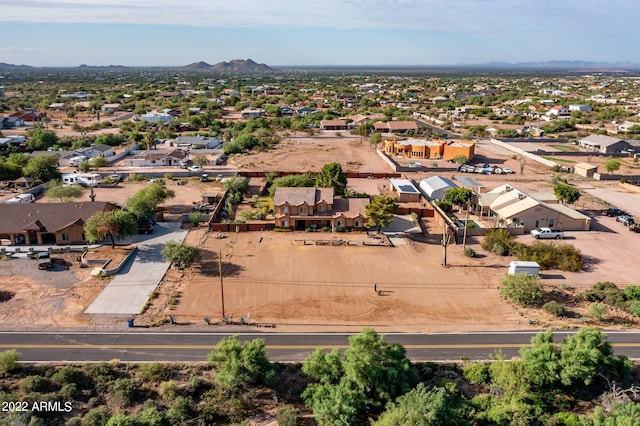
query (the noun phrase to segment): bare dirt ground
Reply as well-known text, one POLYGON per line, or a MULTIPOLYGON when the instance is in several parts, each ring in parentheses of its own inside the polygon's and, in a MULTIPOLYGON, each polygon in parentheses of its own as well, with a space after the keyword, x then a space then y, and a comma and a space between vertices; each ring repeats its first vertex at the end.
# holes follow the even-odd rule
POLYGON ((318 172, 324 164, 338 161, 346 172, 390 172, 391 170, 377 154, 367 141, 359 137, 338 137, 334 134, 310 137, 303 133, 289 137, 283 137, 282 141, 270 151, 237 155, 232 155, 227 162, 241 170, 264 171, 281 171, 318 172))
POLYGON ((169 291, 181 292, 180 303, 164 311, 165 315, 174 315, 180 322, 201 323, 205 316, 218 320, 222 316, 217 253, 222 250, 225 313, 238 321, 240 317, 259 323, 276 323, 279 331, 340 329, 355 330, 367 325, 384 330, 441 331, 521 328, 529 325, 513 308, 501 300, 496 289, 496 284, 505 271, 490 255, 483 259, 468 259, 458 256, 460 248, 450 247, 455 267, 445 268, 441 266, 442 247, 414 242, 397 247, 333 246, 305 245, 304 240, 339 239, 360 242, 367 240, 366 234, 343 234, 339 235, 299 233, 284 234, 271 232, 232 234, 223 239, 205 238, 203 246, 205 257, 200 267, 187 272, 178 287, 169 291))

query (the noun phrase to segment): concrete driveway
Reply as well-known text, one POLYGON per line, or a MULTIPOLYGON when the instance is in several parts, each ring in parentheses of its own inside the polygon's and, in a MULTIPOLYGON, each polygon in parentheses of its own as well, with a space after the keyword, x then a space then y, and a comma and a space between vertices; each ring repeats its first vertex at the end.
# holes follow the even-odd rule
POLYGON ((129 261, 86 310, 86 314, 121 314, 132 315, 139 314, 146 303, 150 295, 156 288, 164 276, 170 264, 162 258, 161 251, 167 241, 173 240, 182 242, 189 231, 180 229, 180 223, 157 223, 152 234, 145 236, 138 235, 132 238, 132 242, 138 246, 138 251, 135 257, 129 261))

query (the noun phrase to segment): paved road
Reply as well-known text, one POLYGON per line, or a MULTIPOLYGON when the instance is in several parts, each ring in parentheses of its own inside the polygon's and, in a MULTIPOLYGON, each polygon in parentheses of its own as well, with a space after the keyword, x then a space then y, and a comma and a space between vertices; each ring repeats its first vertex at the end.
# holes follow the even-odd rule
POLYGON ((163 277, 170 265, 161 257, 161 251, 167 241, 174 240, 182 242, 188 231, 180 229, 180 223, 157 223, 150 238, 139 241, 140 237, 136 236, 135 243, 138 247, 138 251, 133 260, 128 262, 124 267, 98 296, 85 312, 89 314, 124 314, 128 315, 139 314, 141 310, 148 300, 149 296, 155 289, 163 277))
MULTIPOLYGON (((300 361, 317 348, 347 348, 349 333, 266 333, 253 332, 244 334, 223 332, 215 333, 180 332, 177 327, 175 332, 82 333, 66 333, 44 332, 36 333, 8 332, 0 333, 0 350, 15 349, 22 353, 21 360, 31 362, 45 362, 49 361, 68 362, 120 360, 134 362, 154 361, 203 362, 208 354, 221 339, 232 334, 239 334, 242 341, 258 338, 264 338, 269 356, 272 361, 300 361)), ((517 355, 520 347, 529 343, 535 332, 516 332, 496 333, 484 332, 457 334, 427 334, 391 333, 385 334, 385 341, 402 344, 407 350, 408 357, 416 361, 459 361, 463 355, 473 360, 486 360, 499 348, 507 358, 517 355)), ((640 359, 640 332, 606 332, 616 354, 623 354, 635 359, 640 359)), ((558 331, 553 333, 558 342, 572 332, 558 331)))

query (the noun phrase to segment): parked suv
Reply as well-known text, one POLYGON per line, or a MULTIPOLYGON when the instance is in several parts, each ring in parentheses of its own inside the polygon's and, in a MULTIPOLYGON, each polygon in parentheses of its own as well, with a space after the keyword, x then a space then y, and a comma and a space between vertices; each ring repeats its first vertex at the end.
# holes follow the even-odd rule
POLYGON ((152 221, 148 220, 142 220, 138 222, 138 233, 144 234, 148 234, 153 232, 154 225, 152 221))
POLYGON ((623 214, 625 215, 620 215, 616 217, 616 221, 619 222, 623 223, 625 226, 629 226, 634 224, 635 222, 633 218, 629 215, 623 214))
POLYGON ((601 214, 605 216, 615 217, 623 215, 626 215, 626 212, 617 208, 609 208, 601 211, 601 214))

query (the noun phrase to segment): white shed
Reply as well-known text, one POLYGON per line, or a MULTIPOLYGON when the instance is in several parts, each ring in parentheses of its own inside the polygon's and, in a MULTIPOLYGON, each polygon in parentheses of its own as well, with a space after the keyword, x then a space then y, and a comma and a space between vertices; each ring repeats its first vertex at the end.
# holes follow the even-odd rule
POLYGON ((444 177, 438 176, 434 176, 422 180, 419 185, 421 190, 426 197, 430 200, 435 201, 442 201, 447 191, 452 188, 458 188, 458 185, 457 185, 449 179, 444 177))

